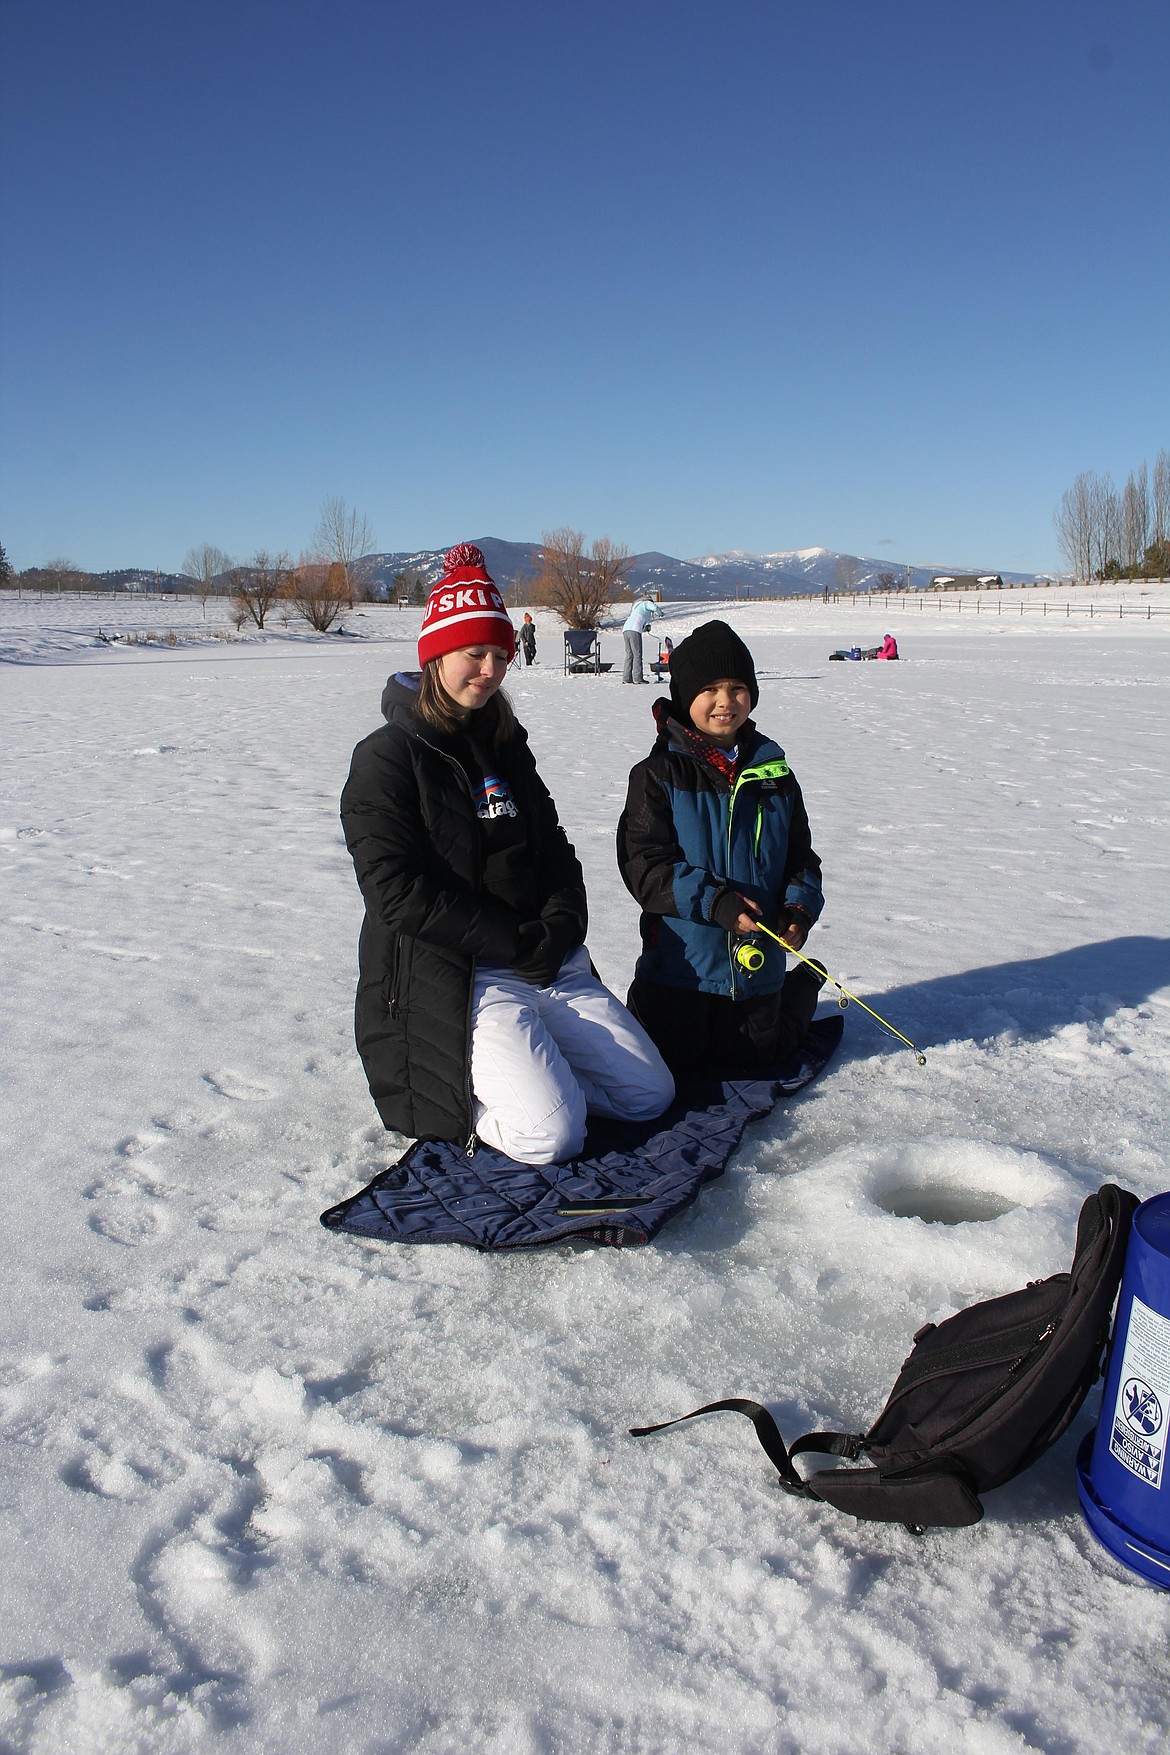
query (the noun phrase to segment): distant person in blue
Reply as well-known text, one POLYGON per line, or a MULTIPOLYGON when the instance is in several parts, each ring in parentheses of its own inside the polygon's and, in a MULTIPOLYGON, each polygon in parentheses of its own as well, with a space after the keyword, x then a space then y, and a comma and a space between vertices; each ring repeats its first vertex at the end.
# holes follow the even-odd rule
POLYGON ((624 655, 622 683, 644 683, 642 651, 642 636, 650 621, 662 613, 657 605, 645 597, 635 602, 623 626, 624 655))
POLYGON ((674 647, 669 670, 670 696, 653 704, 658 735, 651 754, 633 768, 617 835, 618 862, 624 882, 641 906, 641 951, 627 1003, 677 1078, 703 1066, 748 1069, 780 1061, 805 1040, 825 977, 822 966, 800 963, 787 973, 784 949, 758 930, 760 922, 798 951, 822 910, 821 866, 812 844, 802 793, 780 747, 756 728, 750 716, 760 697, 753 660, 743 640, 723 621, 711 621, 674 647), (736 951, 744 938, 763 953, 762 966, 750 976, 736 960, 736 951))

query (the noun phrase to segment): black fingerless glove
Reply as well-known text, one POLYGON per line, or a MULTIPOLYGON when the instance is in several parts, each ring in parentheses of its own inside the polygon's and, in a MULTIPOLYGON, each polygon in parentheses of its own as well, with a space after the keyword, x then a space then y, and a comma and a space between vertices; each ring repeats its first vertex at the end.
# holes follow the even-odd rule
POLYGON ((712 906, 710 915, 712 922, 726 932, 735 933, 738 929, 738 921, 741 914, 753 912, 748 907, 743 896, 732 888, 726 888, 719 892, 712 906))
MULTIPOLYGON (((787 925, 796 925, 801 931, 800 946, 802 948, 814 923, 812 918, 808 911, 799 905, 790 904, 782 911, 787 925)), ((785 927, 779 927, 778 931, 783 933, 785 927)))

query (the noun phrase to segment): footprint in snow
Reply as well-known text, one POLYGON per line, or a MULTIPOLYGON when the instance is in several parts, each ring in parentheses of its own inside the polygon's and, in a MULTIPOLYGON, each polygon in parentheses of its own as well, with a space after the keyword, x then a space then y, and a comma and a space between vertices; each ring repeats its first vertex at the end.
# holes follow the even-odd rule
POLYGON ((208 1073, 203 1074, 204 1081, 225 1098, 240 1101, 262 1101, 271 1099, 277 1094, 270 1087, 230 1069, 208 1073))
POLYGON ((58 1476, 64 1485, 77 1492, 87 1493, 103 1498, 127 1501, 148 1496, 151 1491, 177 1477, 177 1471, 164 1472, 153 1459, 147 1457, 142 1445, 134 1455, 120 1454, 112 1445, 94 1440, 59 1468, 58 1476))
POLYGON ((121 1158, 135 1159, 148 1153, 164 1143, 164 1133, 151 1130, 144 1131, 127 1137, 118 1142, 116 1149, 121 1158))
POLYGON ((164 1208, 159 1197, 169 1192, 148 1166, 135 1164, 133 1151, 126 1150, 136 1145, 140 1151, 149 1147, 137 1141, 125 1141, 118 1150, 127 1161, 116 1170, 99 1177, 83 1191, 85 1199, 94 1204, 88 1223, 91 1230, 113 1242, 132 1247, 142 1244, 157 1234, 164 1224, 164 1208))
POLYGON ((130 1575, 144 1617, 172 1649, 182 1678, 192 1691, 198 1685, 203 1703, 231 1718, 238 1714, 238 1696, 250 1679, 268 1672, 276 1661, 276 1646, 262 1615, 247 1605, 247 1597, 259 1573, 272 1563, 269 1544, 251 1520, 265 1497, 250 1461, 224 1457, 204 1471, 205 1481, 164 1527, 149 1538, 132 1565, 130 1575))
POLYGON ((161 1209, 134 1205, 127 1201, 112 1203, 93 1213, 88 1221, 90 1230, 110 1241, 129 1247, 136 1247, 150 1240, 160 1230, 162 1222, 161 1209))

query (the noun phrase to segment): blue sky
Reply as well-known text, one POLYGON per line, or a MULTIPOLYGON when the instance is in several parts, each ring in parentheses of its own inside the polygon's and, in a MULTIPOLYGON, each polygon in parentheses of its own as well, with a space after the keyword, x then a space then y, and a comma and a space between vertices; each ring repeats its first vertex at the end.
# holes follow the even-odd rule
POLYGON ((1170 443, 1170 13, 1168 0, 887 0, 591 3, 200 0, 0 0, 0 540, 18 568, 64 554, 86 567, 177 566, 193 543, 210 540, 236 555, 305 544, 325 496, 340 494, 367 515, 383 550, 432 546, 475 534, 530 540, 559 523, 678 555, 822 545, 897 560, 1040 570, 1058 565, 1051 510, 1079 470, 1126 472, 1170 443))

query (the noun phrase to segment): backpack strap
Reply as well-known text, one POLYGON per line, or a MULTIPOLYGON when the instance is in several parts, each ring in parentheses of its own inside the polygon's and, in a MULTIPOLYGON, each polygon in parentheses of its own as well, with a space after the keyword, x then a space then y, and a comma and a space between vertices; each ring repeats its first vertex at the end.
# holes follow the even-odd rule
POLYGON ((792 1496, 824 1501, 859 1518, 902 1523, 915 1535, 932 1525, 960 1527, 982 1518, 982 1505, 961 1472, 945 1462, 913 1478, 887 1480, 874 1468, 820 1471, 814 1477, 815 1487, 798 1474, 791 1459, 797 1454, 812 1451, 855 1459, 863 1452, 862 1435, 825 1432, 807 1434, 787 1447, 769 1411, 757 1402, 741 1398, 729 1398, 705 1406, 675 1420, 629 1430, 632 1436, 641 1437, 711 1412, 734 1411, 751 1419, 761 1446, 777 1470, 781 1487, 792 1496))
POLYGON ((744 1398, 728 1398, 704 1406, 685 1416, 650 1426, 629 1429, 631 1436, 639 1437, 658 1432, 702 1415, 720 1411, 734 1411, 751 1419, 761 1446, 778 1472, 783 1489, 795 1496, 811 1498, 817 1497, 792 1465, 791 1457, 797 1447, 789 1451, 771 1413, 760 1403, 744 1398))
POLYGON ((1078 1270, 1084 1259, 1093 1249, 1103 1231, 1109 1234, 1106 1247, 1105 1272, 1111 1272, 1115 1256, 1123 1256, 1133 1215, 1140 1203, 1132 1192, 1107 1183, 1084 1201, 1079 1215, 1074 1257, 1070 1278, 1075 1283, 1078 1270))
POLYGON ((863 1435, 828 1431, 820 1431, 801 1436, 789 1448, 789 1457, 811 1452, 842 1457, 850 1461, 857 1460, 865 1448, 863 1435))

